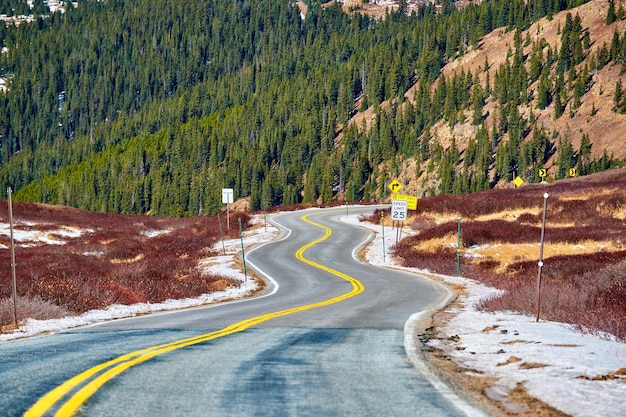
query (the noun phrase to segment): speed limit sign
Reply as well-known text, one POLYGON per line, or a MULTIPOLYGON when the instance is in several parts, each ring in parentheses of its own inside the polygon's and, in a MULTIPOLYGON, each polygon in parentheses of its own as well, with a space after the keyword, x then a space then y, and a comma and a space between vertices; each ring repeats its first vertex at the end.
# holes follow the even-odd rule
POLYGON ((392 221, 405 221, 407 217, 408 202, 404 200, 393 200, 391 208, 391 217, 392 221))

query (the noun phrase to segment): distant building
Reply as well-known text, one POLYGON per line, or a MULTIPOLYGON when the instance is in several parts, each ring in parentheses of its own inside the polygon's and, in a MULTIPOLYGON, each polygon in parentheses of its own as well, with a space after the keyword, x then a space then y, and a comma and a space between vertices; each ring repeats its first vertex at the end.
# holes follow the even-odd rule
MULTIPOLYGON (((35 20, 33 15, 25 16, 26 15, 14 16, 9 16, 5 14, 0 14, 0 21, 4 21, 7 25, 11 23, 17 26, 22 23, 27 22, 27 23, 31 22, 35 20)), ((66 9, 65 5, 68 2, 60 0, 44 0, 48 7, 51 13, 58 12, 64 13, 66 9)), ((33 4, 33 0, 27 0, 28 5, 32 10, 33 4)), ((78 7, 78 2, 72 2, 73 7, 78 7)))

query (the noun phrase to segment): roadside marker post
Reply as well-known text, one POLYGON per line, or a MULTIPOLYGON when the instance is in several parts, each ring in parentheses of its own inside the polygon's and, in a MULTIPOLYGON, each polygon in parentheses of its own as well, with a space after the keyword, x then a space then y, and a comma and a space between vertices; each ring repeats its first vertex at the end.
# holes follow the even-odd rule
POLYGON ((458 220, 458 230, 457 251, 457 277, 460 277, 460 273, 461 255, 461 218, 459 215, 458 220))
POLYGON ((345 192, 345 198, 346 212, 346 216, 349 216, 349 195, 348 188, 346 185, 345 192))
POLYGON ((381 216, 382 234, 382 240, 383 258, 383 262, 385 262, 385 240, 384 229, 385 231, 384 222, 384 212, 381 212, 381 216))
POLYGON ((242 260, 243 264, 245 281, 243 282, 247 282, 247 274, 245 257, 245 253, 243 237, 242 226, 241 217, 238 218, 238 219, 240 234, 241 245, 242 251, 242 260))
POLYGON ((537 305, 536 322, 538 322, 540 317, 541 307, 541 275, 543 264, 543 252, 545 231, 546 217, 547 206, 547 202, 549 195, 547 192, 543 194, 544 200, 543 216, 541 233, 540 248, 538 267, 537 290, 537 305))
POLYGON ((15 252, 13 224, 12 201, 12 190, 10 186, 7 190, 8 200, 9 221, 10 227, 10 237, 11 259, 12 288, 13 304, 13 312, 14 324, 16 328, 18 327, 17 312, 17 306, 16 308, 17 300, 16 280, 15 259, 15 252))

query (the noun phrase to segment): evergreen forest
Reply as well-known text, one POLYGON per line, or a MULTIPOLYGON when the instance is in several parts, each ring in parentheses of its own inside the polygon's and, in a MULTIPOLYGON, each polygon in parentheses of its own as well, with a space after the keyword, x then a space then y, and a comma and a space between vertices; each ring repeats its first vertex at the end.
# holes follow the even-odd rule
MULTIPOLYGON (((342 10, 339 4, 308 0, 306 18, 291 0, 194 0, 183 2, 156 0, 79 0, 52 14, 41 1, 34 1, 32 23, 0 24, 0 73, 8 89, 0 94, 0 196, 11 186, 15 200, 67 205, 98 212, 184 216, 218 212, 222 207, 221 188, 233 188, 235 198, 249 197, 251 210, 301 203, 329 203, 346 189, 354 200, 373 201, 385 198, 387 181, 397 173, 399 160, 413 158, 438 179, 428 193, 464 193, 491 188, 516 172, 538 182, 535 172, 554 156, 562 178, 574 159, 581 175, 607 169, 623 163, 607 154, 597 160, 590 157, 590 137, 576 150, 571 143, 533 125, 533 117, 522 117, 518 108, 531 102, 538 111, 552 105, 555 119, 576 108, 591 83, 592 72, 607 65, 622 65, 626 56, 626 34, 616 32, 612 43, 588 60, 590 41, 576 14, 568 15, 558 49, 537 41, 530 56, 521 52, 526 40, 519 34, 537 20, 587 3, 583 0, 487 0, 458 9, 451 0, 427 4, 408 14, 405 0, 382 20, 342 10), (462 71, 449 78, 440 76, 444 64, 478 46, 482 37, 498 28, 517 33, 507 60, 487 82, 480 82, 478 74, 462 71), (478 129, 462 155, 455 143, 445 148, 430 136, 431 127, 442 121, 451 125, 469 122, 478 129), (489 129, 484 125, 483 108, 487 102, 497 102, 498 123, 489 129), (371 108, 375 117, 369 130, 348 121, 371 108), (414 98, 407 101, 405 92, 416 85, 414 98), (528 91, 531 83, 538 83, 537 92, 528 91)), ((26 0, 0 0, 0 13, 23 13, 26 0)), ((615 114, 626 113, 626 94, 620 84, 615 87, 615 114)), ((611 3, 606 24, 624 17, 611 3)))

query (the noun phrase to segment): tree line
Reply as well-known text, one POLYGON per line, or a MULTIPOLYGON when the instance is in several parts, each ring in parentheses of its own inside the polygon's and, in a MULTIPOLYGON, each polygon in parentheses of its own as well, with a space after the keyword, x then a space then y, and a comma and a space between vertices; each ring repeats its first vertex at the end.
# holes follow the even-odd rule
MULTIPOLYGON (((518 114, 519 105, 530 101, 529 83, 539 81, 537 108, 560 101, 559 112, 573 111, 589 83, 591 69, 621 60, 625 50, 622 36, 596 56, 593 66, 580 67, 581 57, 589 50, 588 40, 576 16, 568 16, 559 51, 537 41, 529 58, 519 52, 525 41, 519 34, 536 20, 582 4, 584 0, 486 1, 459 9, 446 0, 440 11, 431 3, 408 15, 402 6, 381 20, 343 12, 337 3, 324 8, 321 1, 307 1, 308 13, 303 19, 294 4, 264 0, 197 0, 180 4, 164 1, 82 0, 65 12, 39 16, 30 24, 0 26, 0 38, 7 52, 0 54, 0 74, 9 81, 9 91, 0 95, 0 186, 16 190, 15 199, 69 205, 94 211, 182 216, 215 212, 221 208, 220 188, 234 188, 236 197, 250 196, 251 208, 331 200, 337 191, 353 186, 357 199, 372 200, 385 196, 385 182, 397 167, 399 158, 417 158, 441 181, 437 192, 468 192, 487 188, 514 172, 532 171, 565 145, 556 143, 552 132, 543 132, 518 114), (448 80, 439 73, 444 64, 477 45, 481 37, 500 26, 517 32, 510 58, 489 81, 480 84, 478 75, 461 71, 448 80), (456 145, 446 150, 430 136, 430 128, 441 119, 451 124, 463 122, 469 108, 478 131, 461 159, 456 145), (347 123, 354 113, 373 107, 377 118, 368 131, 347 123), (491 99, 498 102, 498 124, 489 132, 483 125, 482 107, 491 99), (419 85, 411 103, 404 100, 404 93, 413 85, 419 85), (385 109, 380 104, 391 99, 394 104, 385 109)), ((585 162, 585 173, 615 164, 610 156, 591 162, 581 147, 573 156, 585 162)))

